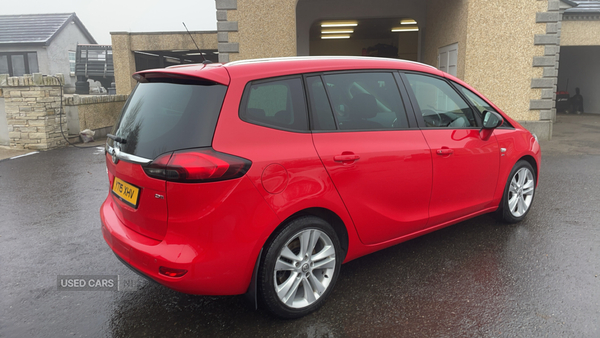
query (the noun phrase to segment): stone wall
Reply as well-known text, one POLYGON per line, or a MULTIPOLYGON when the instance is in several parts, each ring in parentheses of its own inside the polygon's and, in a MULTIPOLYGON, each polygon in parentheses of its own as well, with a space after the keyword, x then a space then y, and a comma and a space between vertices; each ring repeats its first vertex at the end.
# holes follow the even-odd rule
POLYGON ((5 110, 8 128, 9 146, 18 149, 51 149, 63 146, 67 143, 61 132, 61 128, 66 131, 66 116, 61 111, 61 83, 65 82, 61 73, 54 76, 44 76, 40 73, 21 77, 8 77, 8 75, 0 75, 0 85, 4 96, 5 110))
POLYGON ((8 75, 0 75, 0 92, 3 96, 3 106, 5 117, 0 123, 0 127, 7 126, 8 134, 8 142, 4 142, 0 145, 7 145, 15 149, 48 150, 68 145, 66 139, 70 134, 78 135, 80 131, 87 129, 96 130, 96 138, 105 136, 115 123, 127 99, 128 95, 97 95, 91 96, 61 95, 63 77, 61 73, 54 76, 47 76, 40 74, 34 74, 21 77, 8 77, 8 75), (63 100, 61 112, 61 96, 63 100))
POLYGON ((67 115, 69 135, 76 135, 87 128, 96 132, 95 137, 97 139, 105 135, 113 126, 118 118, 128 96, 129 95, 95 95, 85 96, 74 95, 65 97, 63 103, 67 115))
POLYGON ((2 89, 0 87, 0 146, 9 146, 10 142, 9 142, 7 121, 5 109, 4 98, 2 93, 2 89))

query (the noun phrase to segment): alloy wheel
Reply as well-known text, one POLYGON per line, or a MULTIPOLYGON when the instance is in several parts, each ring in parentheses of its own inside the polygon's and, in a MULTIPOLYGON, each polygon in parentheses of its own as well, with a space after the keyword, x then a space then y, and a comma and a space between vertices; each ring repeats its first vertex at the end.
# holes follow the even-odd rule
POLYGON ((328 288, 334 276, 336 265, 336 251, 331 239, 325 232, 317 229, 304 229, 290 238, 282 248, 275 263, 274 282, 275 291, 280 301, 291 308, 303 308, 309 306, 318 300, 328 288))
POLYGON ((532 173, 528 168, 524 167, 518 170, 512 178, 509 189, 508 202, 508 206, 511 213, 514 217, 521 217, 526 213, 531 205, 533 198, 535 184, 532 173))

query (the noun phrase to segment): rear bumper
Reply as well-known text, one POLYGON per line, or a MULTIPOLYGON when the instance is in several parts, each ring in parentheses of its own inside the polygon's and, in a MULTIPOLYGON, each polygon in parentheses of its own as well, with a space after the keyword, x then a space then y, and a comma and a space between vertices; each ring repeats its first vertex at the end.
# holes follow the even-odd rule
POLYGON ((116 201, 109 195, 102 205, 100 211, 103 237, 115 254, 133 269, 159 283, 177 291, 193 294, 212 295, 229 295, 242 294, 247 291, 258 254, 272 230, 280 222, 247 178, 243 178, 236 189, 216 208, 203 215, 198 219, 183 224, 171 223, 163 240, 158 241, 139 234, 125 226, 117 216, 114 210, 116 201), (158 273, 160 266, 187 270, 187 274, 177 278, 166 276, 158 273), (239 206, 243 200, 244 208, 239 206))
POLYGON ((115 253, 116 258, 127 267, 132 271, 137 274, 141 277, 148 281, 153 283, 157 283, 157 282, 146 275, 139 271, 133 267, 127 262, 120 257, 120 256, 115 253))

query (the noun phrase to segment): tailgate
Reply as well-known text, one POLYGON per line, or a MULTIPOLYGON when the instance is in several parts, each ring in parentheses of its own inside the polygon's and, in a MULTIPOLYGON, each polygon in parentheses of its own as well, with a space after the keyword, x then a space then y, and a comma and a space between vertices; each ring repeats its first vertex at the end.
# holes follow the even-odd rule
POLYGON ((106 162, 109 176, 110 188, 109 193, 115 202, 115 214, 128 228, 148 237, 158 240, 162 240, 166 234, 167 228, 167 219, 166 182, 161 180, 151 178, 146 175, 140 164, 131 163, 124 161, 119 161, 116 165, 109 154, 106 154, 106 162))

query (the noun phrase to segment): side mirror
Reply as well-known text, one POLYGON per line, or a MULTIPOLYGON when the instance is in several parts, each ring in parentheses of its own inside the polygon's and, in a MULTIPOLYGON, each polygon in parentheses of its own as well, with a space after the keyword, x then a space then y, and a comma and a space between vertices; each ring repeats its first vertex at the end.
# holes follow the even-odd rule
POLYGON ((503 117, 498 113, 493 111, 489 111, 485 110, 483 114, 483 128, 481 129, 487 129, 491 130, 500 127, 503 123, 504 122, 503 117))

